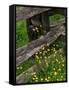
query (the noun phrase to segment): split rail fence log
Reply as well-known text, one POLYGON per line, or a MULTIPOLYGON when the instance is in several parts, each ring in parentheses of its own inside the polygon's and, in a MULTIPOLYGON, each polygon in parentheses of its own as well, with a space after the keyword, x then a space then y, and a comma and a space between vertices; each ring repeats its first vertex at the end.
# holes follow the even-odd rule
POLYGON ((58 26, 55 28, 52 29, 54 30, 49 31, 46 35, 42 36, 38 39, 31 42, 22 48, 22 47, 17 49, 16 52, 16 64, 17 66, 27 60, 35 53, 45 45, 49 45, 55 41, 60 35, 64 35, 65 31, 65 28, 63 24, 62 26, 58 26))

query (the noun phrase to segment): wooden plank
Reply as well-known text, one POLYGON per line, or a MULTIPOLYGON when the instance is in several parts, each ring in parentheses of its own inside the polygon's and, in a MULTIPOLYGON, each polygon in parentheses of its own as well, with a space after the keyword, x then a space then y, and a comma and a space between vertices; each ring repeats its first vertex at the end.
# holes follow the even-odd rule
POLYGON ((42 24, 44 32, 45 35, 50 29, 49 30, 50 26, 49 21, 49 17, 48 13, 44 12, 41 14, 42 24))
POLYGON ((65 27, 63 26, 58 26, 49 32, 44 36, 42 36, 38 39, 31 42, 23 48, 22 47, 20 51, 20 48, 18 52, 18 50, 16 50, 16 65, 18 65, 22 63, 28 59, 36 52, 46 44, 47 45, 49 45, 55 41, 60 35, 64 34, 65 30, 65 27))
POLYGON ((41 7, 43 8, 37 7, 20 7, 16 8, 16 20, 26 19, 30 18, 35 15, 39 14, 45 11, 51 10, 51 8, 45 8, 41 7))

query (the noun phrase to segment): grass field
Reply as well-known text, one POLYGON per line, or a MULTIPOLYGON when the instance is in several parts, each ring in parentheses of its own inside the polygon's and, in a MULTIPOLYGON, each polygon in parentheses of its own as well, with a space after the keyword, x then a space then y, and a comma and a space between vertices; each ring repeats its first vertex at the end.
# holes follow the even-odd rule
MULTIPOLYGON (((16 67, 16 74, 17 76, 29 68, 35 64, 39 65, 42 67, 40 68, 39 68, 38 72, 33 72, 28 78, 28 82, 31 83, 38 82, 42 82, 57 81, 65 81, 66 79, 66 57, 64 53, 61 53, 60 50, 58 54, 57 52, 58 50, 64 47, 64 42, 60 36, 53 44, 46 48, 47 47, 44 47, 41 49, 36 53, 28 60, 16 67), (45 62, 45 65, 42 65, 42 62, 45 62), (49 58, 47 57, 52 56, 49 58)), ((27 44, 28 44, 29 41, 27 31, 26 25, 26 21, 25 20, 21 20, 17 22, 16 23, 16 48, 23 46, 27 44)), ((61 19, 59 18, 63 18, 63 16, 57 14, 55 15, 50 17, 50 20, 55 21, 61 19)))

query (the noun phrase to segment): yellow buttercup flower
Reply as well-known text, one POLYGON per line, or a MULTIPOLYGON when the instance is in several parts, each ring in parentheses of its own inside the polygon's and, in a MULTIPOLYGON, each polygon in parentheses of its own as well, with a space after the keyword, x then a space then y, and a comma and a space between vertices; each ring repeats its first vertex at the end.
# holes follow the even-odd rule
POLYGON ((38 77, 34 78, 37 80, 38 80, 38 77))
POLYGON ((42 50, 46 49, 44 48, 43 46, 42 50))
POLYGON ((37 72, 33 72, 32 75, 35 75, 36 73, 37 72))
POLYGON ((42 59, 42 56, 40 56, 40 59, 42 59))
POLYGON ((40 58, 36 55, 35 57, 38 59, 40 58))
POLYGON ((42 54, 41 50, 39 53, 42 54))
POLYGON ((56 62, 58 62, 58 59, 56 59, 56 62))
POLYGON ((50 51, 50 49, 47 49, 47 51, 50 51))
POLYGON ((36 75, 33 76, 36 77, 36 75))
POLYGON ((38 78, 37 80, 34 81, 37 82, 38 82, 38 78))
POLYGON ((59 63, 60 65, 60 62, 59 63))
POLYGON ((39 28, 35 27, 36 30, 39 30, 37 29, 39 28))
POLYGON ((46 61, 46 66, 48 66, 48 63, 46 61))
POLYGON ((19 67, 16 68, 19 69, 19 67))
POLYGON ((34 31, 35 31, 35 29, 31 29, 34 31))
POLYGON ((39 30, 36 31, 39 32, 39 30))
POLYGON ((45 59, 48 59, 46 58, 48 57, 44 56, 45 59))
POLYGON ((53 68, 54 71, 57 69, 53 68))
POLYGON ((41 78, 41 81, 43 81, 43 78, 41 78))
POLYGON ((36 52, 35 54, 37 55, 39 53, 36 52))
POLYGON ((19 68, 22 69, 22 67, 19 68))
POLYGON ((57 75, 57 72, 54 72, 54 75, 57 75))
POLYGON ((39 64, 41 64, 41 61, 39 61, 39 64))
POLYGON ((35 80, 35 78, 31 78, 34 80, 35 80))
POLYGON ((50 79, 50 77, 47 78, 50 79))
POLYGON ((64 67, 64 64, 61 65, 64 67))
POLYGON ((59 71, 61 71, 60 67, 58 70, 59 71))
POLYGON ((45 78, 45 81, 47 81, 47 78, 45 78))
POLYGON ((42 25, 39 26, 42 27, 42 25))
POLYGON ((60 77, 63 78, 63 76, 60 77))
POLYGON ((55 55, 57 53, 55 50, 55 55))

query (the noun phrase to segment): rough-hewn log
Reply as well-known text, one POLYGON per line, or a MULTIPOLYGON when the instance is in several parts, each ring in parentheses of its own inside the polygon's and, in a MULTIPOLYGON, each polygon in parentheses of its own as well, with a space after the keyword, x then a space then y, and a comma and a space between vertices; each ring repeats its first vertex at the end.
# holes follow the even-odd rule
POLYGON ((46 36, 41 36, 40 38, 29 43, 28 45, 24 46, 24 48, 22 47, 17 49, 16 52, 16 65, 18 65, 23 62, 30 58, 32 55, 45 45, 49 45, 55 41, 62 33, 63 35, 65 31, 65 27, 63 26, 58 26, 52 30, 45 35, 46 36))
POLYGON ((30 75, 34 72, 37 72, 38 68, 38 66, 37 65, 33 65, 32 67, 28 69, 24 72, 20 74, 20 75, 16 77, 16 82, 17 84, 21 83, 19 84, 23 83, 27 83, 28 79, 27 79, 29 75, 30 75))
POLYGON ((45 11, 51 10, 51 8, 46 8, 34 7, 18 7, 16 10, 16 20, 25 19, 27 19, 33 16, 41 13, 45 11))
POLYGON ((50 29, 49 30, 50 26, 49 22, 50 24, 49 17, 48 13, 44 12, 41 14, 42 18, 42 24, 44 31, 45 35, 50 29))

